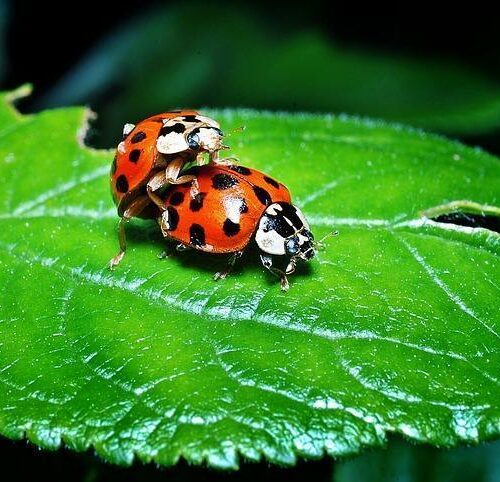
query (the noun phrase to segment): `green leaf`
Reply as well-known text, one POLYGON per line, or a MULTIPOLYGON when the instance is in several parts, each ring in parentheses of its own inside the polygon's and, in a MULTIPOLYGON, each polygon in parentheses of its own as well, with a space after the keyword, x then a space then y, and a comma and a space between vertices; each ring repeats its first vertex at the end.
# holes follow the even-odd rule
POLYGON ((119 269, 111 273, 106 264, 117 251, 115 211, 109 194, 108 173, 112 152, 84 148, 80 141, 88 114, 83 108, 65 108, 22 117, 6 102, 17 94, 9 94, 0 104, 0 223, 0 346, 0 432, 13 439, 25 436, 42 447, 54 448, 63 443, 79 451, 91 447, 109 461, 126 464, 137 458, 169 465, 181 458, 218 467, 237 467, 239 455, 251 460, 265 458, 276 463, 293 464, 297 457, 343 456, 384 442, 389 431, 440 446, 491 439, 500 433, 500 351, 498 297, 498 232, 432 221, 419 213, 458 200, 488 205, 491 214, 499 198, 499 159, 479 150, 394 125, 326 115, 294 115, 242 110, 211 111, 226 131, 244 124, 247 130, 228 139, 242 164, 257 167, 285 182, 311 222, 316 238, 338 228, 340 233, 315 260, 292 277, 290 291, 285 294, 259 264, 255 250, 243 257, 233 276, 216 284, 211 275, 225 263, 220 257, 190 251, 164 261, 157 258, 164 244, 155 223, 135 221, 129 226, 129 250, 119 269))
POLYGON ((455 135, 473 135, 500 129, 500 83, 478 72, 442 59, 415 59, 336 45, 320 34, 283 23, 280 30, 292 32, 287 35, 277 33, 275 23, 264 23, 245 9, 227 5, 223 15, 214 14, 213 5, 191 3, 154 11, 130 23, 98 45, 94 50, 47 94, 44 106, 95 102, 96 97, 103 99, 99 109, 103 117, 101 125, 106 136, 117 135, 116 125, 125 121, 128 115, 130 122, 158 110, 159 106, 209 105, 214 106, 244 106, 258 108, 350 113, 402 122, 455 135), (211 18, 207 28, 193 28, 193 18, 211 18))

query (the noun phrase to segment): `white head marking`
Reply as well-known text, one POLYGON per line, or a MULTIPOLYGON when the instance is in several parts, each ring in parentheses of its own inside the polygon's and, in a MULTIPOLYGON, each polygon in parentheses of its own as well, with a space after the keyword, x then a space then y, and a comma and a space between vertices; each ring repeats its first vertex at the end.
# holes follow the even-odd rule
POLYGON ((255 239, 260 249, 266 253, 274 255, 285 255, 285 250, 284 239, 275 229, 270 226, 270 219, 282 211, 282 207, 278 203, 273 203, 267 207, 263 215, 260 220, 255 236, 255 239))
POLYGON ((185 139, 184 134, 175 132, 171 132, 163 136, 159 136, 157 140, 156 145, 158 151, 163 154, 172 154, 185 151, 185 150, 190 149, 185 139))

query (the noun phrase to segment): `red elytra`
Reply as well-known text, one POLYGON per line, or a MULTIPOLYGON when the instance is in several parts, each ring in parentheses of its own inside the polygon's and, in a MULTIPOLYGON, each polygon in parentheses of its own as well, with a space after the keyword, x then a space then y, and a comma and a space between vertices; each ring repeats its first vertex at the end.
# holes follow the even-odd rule
POLYGON ((226 147, 222 143, 223 134, 217 122, 192 110, 169 111, 147 118, 136 125, 126 124, 124 128, 124 137, 118 146, 111 170, 110 180, 112 194, 120 216, 119 233, 120 251, 110 262, 111 268, 119 264, 125 253, 126 247, 126 238, 124 224, 133 217, 155 218, 162 208, 162 201, 156 192, 171 184, 189 183, 195 179, 193 175, 186 175, 182 173, 184 166, 192 161, 198 164, 206 162, 202 154, 208 153, 210 160, 216 160, 219 150, 226 147))
POLYGON ((162 157, 158 152, 156 145, 157 140, 165 120, 173 119, 181 116, 198 115, 193 109, 167 112, 152 116, 139 122, 130 132, 125 135, 113 161, 110 176, 111 189, 113 198, 118 208, 118 214, 121 216, 131 202, 146 184, 154 171, 163 161, 162 157))
POLYGON ((171 186, 165 198, 165 211, 159 219, 163 234, 168 238, 202 251, 214 253, 232 253, 243 250, 249 242, 263 213, 270 204, 277 202, 291 203, 291 197, 288 188, 260 171, 237 165, 227 166, 211 163, 194 169, 198 186, 196 193, 189 184, 171 186))

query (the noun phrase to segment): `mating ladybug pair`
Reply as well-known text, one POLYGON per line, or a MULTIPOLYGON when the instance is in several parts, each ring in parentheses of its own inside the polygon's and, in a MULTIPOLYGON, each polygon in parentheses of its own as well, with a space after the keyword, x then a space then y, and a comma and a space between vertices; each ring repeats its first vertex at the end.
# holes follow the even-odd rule
POLYGON ((230 159, 219 159, 219 150, 227 148, 223 143, 223 134, 217 122, 194 111, 183 110, 164 113, 147 118, 136 125, 126 124, 111 168, 111 187, 114 200, 118 207, 120 252, 110 262, 111 267, 116 266, 124 256, 126 248, 125 223, 133 217, 157 219, 165 239, 177 242, 177 250, 194 249, 216 254, 226 253, 230 255, 226 269, 215 274, 214 279, 225 278, 252 239, 258 245, 263 266, 280 278, 282 290, 288 289, 287 275, 294 273, 298 259, 309 260, 315 255, 315 243, 307 222, 300 210, 292 205, 289 190, 282 184, 259 171, 232 163, 230 159), (283 270, 272 265, 276 257, 282 260, 283 270), (208 152, 208 162, 204 159, 208 152))

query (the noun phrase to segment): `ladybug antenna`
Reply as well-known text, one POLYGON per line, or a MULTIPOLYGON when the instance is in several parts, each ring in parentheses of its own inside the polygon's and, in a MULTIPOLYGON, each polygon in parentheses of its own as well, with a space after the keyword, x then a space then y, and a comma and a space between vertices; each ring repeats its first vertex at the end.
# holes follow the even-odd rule
POLYGON ((225 136, 228 137, 232 136, 234 134, 244 132, 242 131, 246 130, 246 126, 242 125, 242 126, 237 127, 230 130, 225 136))
MULTIPOLYGON (((224 137, 230 137, 234 134, 242 132, 245 130, 246 130, 246 126, 240 126, 230 130, 227 134, 224 135, 224 137)), ((222 150, 226 149, 230 149, 230 146, 228 146, 224 144, 222 144, 221 148, 222 150)))
POLYGON ((319 240, 318 241, 314 241, 313 244, 314 247, 319 249, 323 249, 325 248, 325 244, 324 242, 327 238, 331 237, 336 236, 339 234, 338 230, 335 230, 328 233, 319 240))

